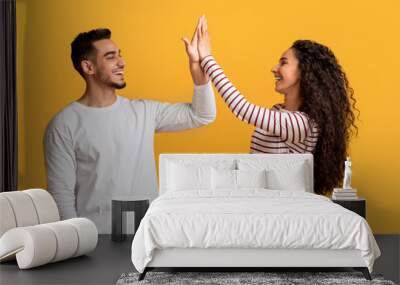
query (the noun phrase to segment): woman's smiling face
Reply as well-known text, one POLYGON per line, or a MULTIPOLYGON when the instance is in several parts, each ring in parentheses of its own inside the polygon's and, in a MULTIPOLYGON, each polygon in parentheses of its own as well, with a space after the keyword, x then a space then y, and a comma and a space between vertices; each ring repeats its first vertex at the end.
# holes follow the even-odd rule
POLYGON ((271 71, 274 75, 275 79, 275 90, 282 94, 287 94, 297 90, 297 94, 300 87, 300 71, 298 65, 299 62, 295 55, 294 51, 290 48, 282 54, 278 64, 273 67, 271 71))

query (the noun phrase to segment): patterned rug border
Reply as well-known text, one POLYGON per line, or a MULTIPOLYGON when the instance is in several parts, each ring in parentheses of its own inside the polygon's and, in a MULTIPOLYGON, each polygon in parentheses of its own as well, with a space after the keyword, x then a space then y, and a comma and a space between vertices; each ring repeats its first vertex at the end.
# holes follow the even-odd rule
POLYGON ((168 284, 174 285, 193 284, 234 285, 261 284, 272 285, 276 285, 280 284, 287 285, 310 284, 343 285, 349 284, 360 285, 366 284, 371 285, 397 285, 389 280, 384 280, 383 276, 379 274, 371 274, 372 281, 366 280, 361 272, 190 272, 186 271, 180 272, 171 272, 151 271, 146 274, 145 280, 138 281, 139 273, 133 272, 127 273, 123 273, 118 280, 116 285, 142 285, 155 284, 159 285, 168 284))

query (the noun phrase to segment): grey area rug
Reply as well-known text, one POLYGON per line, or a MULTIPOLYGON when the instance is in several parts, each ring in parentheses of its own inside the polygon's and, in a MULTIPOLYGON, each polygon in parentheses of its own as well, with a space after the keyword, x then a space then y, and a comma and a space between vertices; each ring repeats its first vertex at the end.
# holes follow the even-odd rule
POLYGON ((372 275, 373 281, 366 280, 361 272, 148 272, 144 280, 138 281, 139 273, 126 273, 121 276, 115 285, 137 285, 156 284, 161 285, 165 284, 176 285, 195 284, 232 285, 237 284, 244 285, 249 284, 286 285, 309 284, 345 285, 350 284, 363 284, 396 285, 392 281, 386 280, 380 275, 372 275))

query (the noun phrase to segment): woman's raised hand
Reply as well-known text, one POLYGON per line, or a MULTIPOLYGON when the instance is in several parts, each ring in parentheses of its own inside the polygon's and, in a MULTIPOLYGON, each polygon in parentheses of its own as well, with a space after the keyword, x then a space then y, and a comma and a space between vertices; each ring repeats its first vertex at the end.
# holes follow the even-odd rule
POLYGON ((210 37, 208 33, 207 20, 205 16, 204 15, 200 17, 198 26, 197 31, 197 36, 198 38, 197 43, 197 47, 200 60, 204 59, 207 56, 211 54, 211 46, 210 37))

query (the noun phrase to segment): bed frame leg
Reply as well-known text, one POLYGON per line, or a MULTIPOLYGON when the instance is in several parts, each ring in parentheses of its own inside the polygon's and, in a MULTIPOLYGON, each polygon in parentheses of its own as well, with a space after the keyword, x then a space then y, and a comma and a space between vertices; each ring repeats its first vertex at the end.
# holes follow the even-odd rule
POLYGON ((139 274, 138 281, 140 281, 144 279, 147 272, 148 272, 148 268, 146 267, 143 272, 139 274))
POLYGON ((354 270, 360 271, 362 272, 366 280, 372 280, 371 276, 367 267, 357 267, 353 269, 356 269, 354 270))

